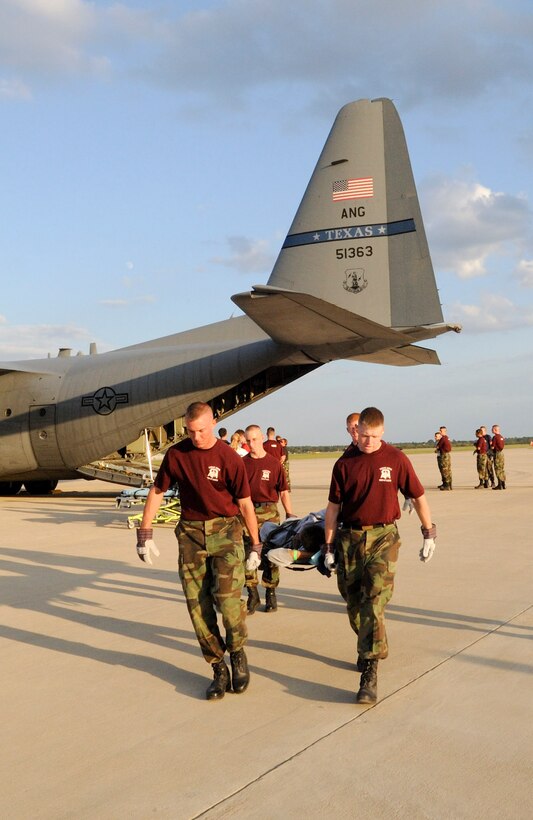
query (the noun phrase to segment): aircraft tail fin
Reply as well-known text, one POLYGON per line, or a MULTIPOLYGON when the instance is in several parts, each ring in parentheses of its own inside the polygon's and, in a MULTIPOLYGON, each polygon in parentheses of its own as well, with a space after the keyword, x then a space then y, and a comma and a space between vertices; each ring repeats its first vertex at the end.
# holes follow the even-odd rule
POLYGON ((443 318, 402 125, 393 103, 387 99, 363 100, 347 104, 338 113, 268 282, 271 288, 311 295, 385 327, 401 328, 440 323, 443 318))

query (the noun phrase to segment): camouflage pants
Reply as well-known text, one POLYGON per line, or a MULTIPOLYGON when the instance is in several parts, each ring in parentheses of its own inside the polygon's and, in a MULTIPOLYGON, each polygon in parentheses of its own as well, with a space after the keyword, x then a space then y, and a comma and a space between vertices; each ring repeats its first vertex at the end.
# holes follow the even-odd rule
POLYGON ((488 470, 487 466, 488 458, 486 453, 477 453, 477 470, 480 483, 488 480, 488 470))
POLYGON ((441 472, 444 484, 451 486, 452 482, 451 455, 449 452, 441 454, 441 472))
POLYGON ((245 605, 241 598, 241 593, 244 582, 244 553, 241 521, 236 517, 210 519, 206 521, 186 521, 181 519, 175 530, 179 545, 179 574, 193 627, 205 659, 209 664, 219 661, 224 655, 226 648, 231 652, 241 649, 246 644, 247 632, 245 623, 246 611, 245 605), (226 634, 224 641, 218 627, 216 608, 220 611, 226 634))
POLYGON ((492 453, 487 453, 487 477, 493 485, 495 480, 494 465, 494 459, 492 453))
POLYGON ((505 471, 504 467, 505 461, 503 451, 496 451, 494 455, 494 468, 496 476, 499 482, 506 480, 505 475, 505 471))
POLYGON ((388 655, 388 647, 384 615, 385 607, 392 597, 396 567, 401 543, 396 524, 371 528, 365 531, 345 528, 340 531, 337 550, 337 579, 339 590, 346 601, 349 620, 351 627, 358 636, 358 654, 364 659, 385 659, 388 655))
POLYGON ((444 483, 444 477, 442 469, 442 457, 439 453, 437 456, 437 464, 441 478, 442 483, 444 483))
MULTIPOLYGON (((255 511, 259 529, 265 523, 269 521, 278 524, 280 523, 280 518, 278 508, 276 503, 255 507, 255 511)), ((280 575, 280 568, 267 561, 267 567, 263 570, 261 581, 264 588, 275 588, 279 585, 280 575)), ((256 569, 252 572, 245 571, 245 583, 247 587, 253 587, 258 586, 258 573, 256 569)), ((246 559, 250 552, 251 542, 246 530, 244 535, 246 559)))
POLYGON ((285 472, 286 479, 287 483, 287 487, 290 493, 291 488, 290 477, 290 471, 289 462, 286 460, 282 465, 285 472))

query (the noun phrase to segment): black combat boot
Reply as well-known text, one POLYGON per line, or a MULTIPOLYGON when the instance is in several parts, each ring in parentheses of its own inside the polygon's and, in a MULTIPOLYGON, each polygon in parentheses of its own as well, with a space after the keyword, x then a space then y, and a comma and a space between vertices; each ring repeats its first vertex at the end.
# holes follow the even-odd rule
POLYGON ((247 606, 247 611, 248 615, 252 615, 260 605, 260 597, 258 591, 257 586, 247 586, 248 595, 247 606))
POLYGON ((232 685, 234 693, 241 693, 245 691, 249 683, 250 677, 246 655, 244 649, 242 649, 230 653, 230 658, 232 673, 232 685))
POLYGON ((482 483, 480 480, 479 484, 474 487, 474 489, 484 488, 485 485, 483 481, 482 483))
POLYGON ((372 659, 363 661, 363 669, 360 681, 360 687, 356 697, 356 703, 361 704, 371 704, 377 702, 377 672, 378 660, 372 659))
POLYGON ((489 483, 488 479, 484 481, 484 488, 489 488, 489 483))
POLYGON ((365 662, 363 658, 358 654, 357 656, 356 663, 356 668, 359 673, 362 673, 364 668, 364 664, 365 662))
POLYGON ((501 483, 501 489, 503 490, 507 489, 506 488, 505 480, 502 480, 501 483))
POLYGON ((223 658, 219 662, 212 664, 214 679, 206 691, 206 696, 207 700, 211 700, 222 699, 227 691, 230 691, 231 686, 229 670, 223 658))
POLYGON ((274 588, 266 588, 265 605, 265 612, 271 612, 277 610, 277 604, 276 593, 274 588))
POLYGON ((502 489, 502 485, 500 480, 498 480, 498 484, 491 489, 496 490, 500 490, 502 489))
POLYGON ((438 488, 442 491, 447 491, 452 489, 451 484, 445 484, 438 488))

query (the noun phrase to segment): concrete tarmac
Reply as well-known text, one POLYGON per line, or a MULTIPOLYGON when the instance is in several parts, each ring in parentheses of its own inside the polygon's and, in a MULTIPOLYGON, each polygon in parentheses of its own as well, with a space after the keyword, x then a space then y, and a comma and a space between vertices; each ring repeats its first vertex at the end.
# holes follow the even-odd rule
MULTIPOLYGON (((507 491, 476 490, 475 458, 468 452, 452 453, 454 491, 439 492, 435 456, 421 453, 411 458, 426 488, 438 532, 437 549, 430 564, 417 559, 422 540, 416 515, 401 517, 402 546, 394 595, 386 612, 391 656, 379 665, 379 701, 373 708, 356 706, 355 642, 335 581, 312 572, 282 571, 278 613, 257 612, 248 619, 251 684, 243 695, 228 693, 222 702, 206 702, 204 691, 212 678, 193 634, 176 571, 177 544, 171 527, 155 530, 161 556, 151 569, 137 560, 134 534, 126 528, 127 516, 139 510, 116 510, 113 498, 122 488, 98 482, 62 482, 52 497, 0 498, 0 583, 2 666, 0 785, 1 817, 11 819, 110 818, 310 818, 530 818, 532 813, 533 694, 532 536, 527 517, 533 498, 533 448, 506 450, 507 491)), ((325 507, 332 459, 292 460, 294 510, 301 515, 325 507)))

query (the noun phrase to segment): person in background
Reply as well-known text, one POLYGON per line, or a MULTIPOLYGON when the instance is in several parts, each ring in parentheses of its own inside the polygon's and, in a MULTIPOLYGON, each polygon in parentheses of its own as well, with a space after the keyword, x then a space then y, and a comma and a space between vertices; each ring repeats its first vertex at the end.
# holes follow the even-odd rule
POLYGON ((488 488, 487 467, 487 443, 485 438, 482 433, 482 429, 478 428, 475 432, 477 439, 474 445, 474 453, 477 457, 476 462, 479 482, 475 489, 484 488, 488 488))
POLYGON ((505 445, 505 438, 501 435, 499 425, 495 424, 492 427, 492 434, 491 447, 494 453, 494 467, 495 473, 498 483, 493 489, 496 490, 506 490, 505 461, 503 450, 505 445))

